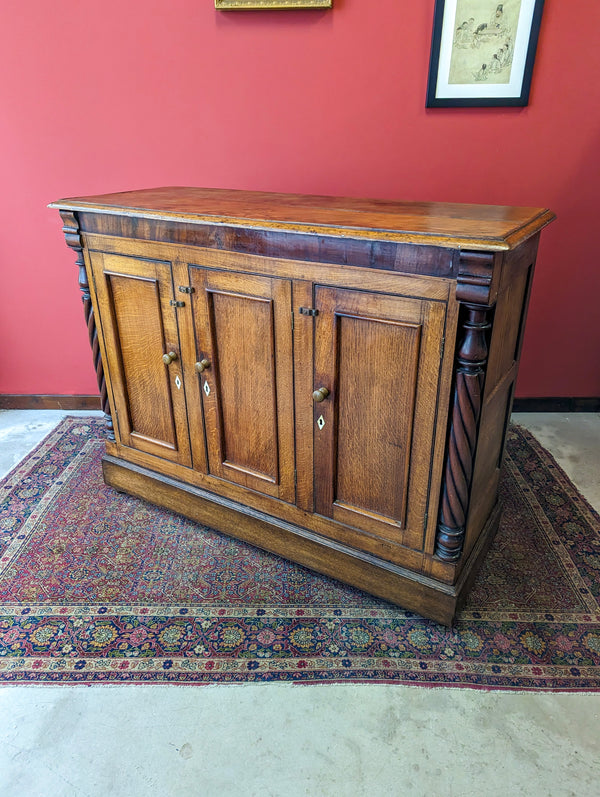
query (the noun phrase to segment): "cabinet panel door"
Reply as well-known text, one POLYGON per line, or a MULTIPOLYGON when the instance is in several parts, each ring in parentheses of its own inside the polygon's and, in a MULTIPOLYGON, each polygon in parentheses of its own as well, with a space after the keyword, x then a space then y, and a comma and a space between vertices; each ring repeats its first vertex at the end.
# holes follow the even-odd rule
POLYGON ((181 464, 190 465, 190 451, 176 312, 169 302, 174 298, 170 264, 92 252, 90 256, 96 293, 101 311, 102 327, 106 343, 109 371, 117 418, 119 440, 124 445, 181 464), (172 352, 176 357, 168 364, 163 361, 163 356, 172 352))
POLYGON ((291 284, 288 280, 217 271, 191 266, 190 271, 198 361, 206 360, 207 365, 199 375, 204 410, 210 474, 290 502, 294 502, 295 492, 293 431, 293 390, 291 284))
POLYGON ((381 537, 418 549, 423 545, 433 437, 445 310, 444 303, 326 287, 316 287, 315 306, 318 311, 315 327, 315 390, 324 387, 329 393, 324 400, 314 404, 315 507, 317 512, 381 537))

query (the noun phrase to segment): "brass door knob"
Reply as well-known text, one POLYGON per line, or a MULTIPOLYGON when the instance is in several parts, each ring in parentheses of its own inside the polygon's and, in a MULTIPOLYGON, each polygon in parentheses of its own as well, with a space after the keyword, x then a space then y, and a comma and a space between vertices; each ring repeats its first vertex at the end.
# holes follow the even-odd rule
POLYGON ((330 391, 325 387, 321 387, 313 392, 312 397, 315 402, 321 402, 325 400, 330 393, 330 391))
POLYGON ((198 373, 201 373, 210 367, 210 361, 205 358, 200 361, 195 363, 195 368, 198 373))
POLYGON ((176 352, 171 351, 167 354, 164 354, 162 359, 165 365, 169 365, 172 361, 176 360, 178 356, 176 352))

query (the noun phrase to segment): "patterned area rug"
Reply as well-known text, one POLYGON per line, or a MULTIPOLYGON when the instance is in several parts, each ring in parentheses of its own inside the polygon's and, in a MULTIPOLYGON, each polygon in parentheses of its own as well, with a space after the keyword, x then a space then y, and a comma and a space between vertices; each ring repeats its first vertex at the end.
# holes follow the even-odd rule
POLYGON ((408 683, 435 686, 587 691, 600 689, 600 520, 549 455, 527 431, 513 426, 509 432, 507 465, 502 490, 506 510, 501 528, 463 611, 451 630, 134 498, 118 494, 102 483, 100 462, 103 450, 101 420, 68 418, 0 484, 0 682, 156 682, 199 683, 260 681, 408 683))

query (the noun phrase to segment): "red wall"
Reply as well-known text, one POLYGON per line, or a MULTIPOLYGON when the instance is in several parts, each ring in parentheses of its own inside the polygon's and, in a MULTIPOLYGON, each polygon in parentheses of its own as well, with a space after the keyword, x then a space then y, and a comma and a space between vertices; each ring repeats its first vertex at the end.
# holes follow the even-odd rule
POLYGON ((3 0, 0 39, 0 150, 3 154, 0 246, 0 393, 97 393, 81 308, 73 253, 65 248, 58 212, 46 209, 46 203, 60 197, 163 185, 196 185, 423 200, 458 201, 551 207, 560 218, 543 234, 518 388, 519 396, 600 396, 597 305, 600 294, 600 269, 596 247, 599 185, 600 61, 600 4, 595 0, 546 1, 529 108, 521 109, 424 109, 434 0, 335 0, 333 11, 216 12, 212 0, 104 0, 100 3, 35 0, 3 0))

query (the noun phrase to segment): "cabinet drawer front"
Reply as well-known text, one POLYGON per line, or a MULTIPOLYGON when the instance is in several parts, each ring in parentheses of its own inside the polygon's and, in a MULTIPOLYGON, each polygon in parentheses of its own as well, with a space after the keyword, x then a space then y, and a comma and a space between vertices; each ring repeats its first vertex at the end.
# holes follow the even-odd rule
POLYGON ((315 329, 315 388, 325 387, 330 393, 314 406, 315 504, 319 513, 379 536, 419 550, 423 544, 443 329, 446 309, 444 303, 317 286, 314 304, 318 311, 315 329))
POLYGON ((90 256, 94 282, 106 344, 109 372, 116 412, 119 440, 121 444, 185 465, 190 465, 189 437, 187 429, 184 390, 175 310, 169 303, 173 296, 170 264, 91 252, 90 256), (162 358, 171 351, 176 357, 167 365, 162 358))
POLYGON ((211 270, 190 266, 190 284, 194 288, 193 305, 198 362, 204 360, 209 364, 199 375, 205 419, 210 474, 290 502, 295 499, 293 424, 292 334, 291 325, 291 283, 287 280, 211 270))

